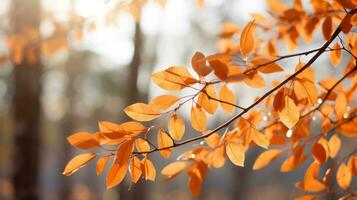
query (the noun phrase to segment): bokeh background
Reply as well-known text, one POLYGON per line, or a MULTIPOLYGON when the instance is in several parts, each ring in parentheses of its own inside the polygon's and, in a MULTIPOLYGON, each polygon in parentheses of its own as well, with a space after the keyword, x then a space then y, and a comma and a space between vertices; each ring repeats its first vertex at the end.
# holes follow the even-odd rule
MULTIPOLYGON (((69 146, 65 139, 69 134, 79 131, 97 131, 97 121, 121 122, 128 119, 122 111, 126 105, 136 102, 146 102, 165 91, 150 83, 150 73, 173 65, 190 66, 190 60, 195 51, 200 51, 208 55, 219 51, 219 43, 218 36, 222 29, 223 22, 232 22, 242 27, 251 19, 250 13, 267 13, 267 6, 264 0, 205 0, 203 6, 199 6, 195 0, 167 0, 162 4, 152 1, 141 1, 134 7, 127 6, 134 1, 106 0, 21 0, 25 5, 23 10, 17 12, 26 12, 31 19, 31 4, 26 2, 40 2, 40 11, 39 28, 43 45, 52 40, 56 45, 43 48, 49 48, 40 60, 42 67, 39 78, 42 89, 40 94, 41 110, 37 113, 40 117, 39 138, 38 188, 39 199, 58 200, 66 199, 79 200, 91 200, 100 199, 111 200, 126 199, 130 200, 193 199, 187 187, 187 177, 181 176, 170 182, 164 182, 162 177, 158 175, 156 183, 143 181, 136 185, 130 185, 128 179, 119 187, 109 190, 105 190, 105 176, 97 177, 95 173, 95 161, 70 177, 65 177, 61 173, 67 161, 75 155, 81 152, 69 146)), ((222 200, 235 199, 290 199, 302 193, 294 188, 294 183, 301 179, 307 164, 291 173, 285 174, 279 172, 279 166, 283 158, 262 170, 254 172, 250 169, 261 148, 248 151, 246 168, 235 167, 228 160, 223 168, 210 170, 204 183, 202 195, 198 199, 218 199, 222 200)), ((0 65, 0 199, 9 200, 14 198, 12 179, 17 163, 15 136, 14 130, 19 126, 14 116, 15 72, 16 64, 4 58, 0 65)), ((8 53, 7 40, 16 22, 11 17, 19 0, 0 0, 0 55, 8 53)), ((250 101, 267 89, 253 90, 240 84, 233 89, 238 96, 239 105, 248 105, 250 101)), ((317 47, 324 41, 318 32, 313 43, 301 45, 296 51, 300 51, 317 47)), ((230 117, 222 113, 210 117, 209 126, 214 127, 230 117)), ((153 154, 158 173, 169 161, 165 160, 158 154, 153 154)), ((337 70, 330 68, 317 74, 318 77, 332 76, 337 70)), ((288 71, 292 71, 297 60, 281 62, 288 71)), ((175 150, 170 159, 174 160, 186 147, 175 150)), ((19 99, 20 103, 25 107, 33 107, 26 99, 19 99)), ((316 65, 329 65, 328 59, 319 59, 316 65)), ((286 47, 281 45, 280 54, 287 53, 286 47)), ((197 134, 187 128, 186 136, 197 134)), ((266 80, 272 80, 280 77, 270 76, 266 80)), ((31 168, 22 173, 31 174, 31 168)), ((188 117, 184 109, 181 115, 188 117)), ((186 90, 181 96, 191 92, 186 90)), ((288 5, 294 1, 285 1, 288 5)), ((345 144, 353 146, 353 142, 345 144)))

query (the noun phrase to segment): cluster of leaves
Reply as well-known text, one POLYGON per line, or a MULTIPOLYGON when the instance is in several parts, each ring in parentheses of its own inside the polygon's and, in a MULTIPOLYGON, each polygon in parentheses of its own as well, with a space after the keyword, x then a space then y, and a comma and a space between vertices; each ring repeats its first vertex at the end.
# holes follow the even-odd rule
MULTIPOLYGON (((352 27, 357 24, 357 2, 345 0, 322 1, 312 0, 313 13, 309 13, 304 10, 300 0, 296 0, 291 8, 277 1, 268 0, 268 4, 272 11, 268 18, 264 16, 255 14, 256 19, 250 22, 241 30, 237 25, 225 24, 220 39, 222 52, 207 56, 199 52, 194 54, 191 61, 192 68, 195 74, 191 74, 187 67, 173 66, 161 71, 153 73, 151 77, 155 84, 164 90, 181 92, 187 88, 195 93, 185 96, 162 95, 155 98, 150 103, 136 103, 125 108, 124 112, 134 120, 120 124, 108 122, 99 122, 99 131, 95 133, 82 132, 71 135, 68 140, 71 145, 84 150, 100 147, 105 150, 107 146, 113 146, 117 149, 100 156, 97 162, 97 174, 102 173, 110 158, 114 157, 106 179, 108 189, 122 182, 129 170, 132 183, 136 183, 142 177, 153 182, 156 177, 156 169, 149 157, 150 153, 158 152, 167 159, 175 148, 195 141, 201 143, 182 153, 177 160, 164 167, 161 172, 169 181, 185 170, 188 177, 188 185, 192 193, 196 196, 200 194, 201 186, 208 169, 223 167, 227 158, 235 165, 243 167, 245 162, 245 154, 251 148, 258 146, 267 150, 260 154, 253 165, 254 170, 261 169, 283 154, 288 156, 279 168, 283 172, 292 171, 310 160, 311 164, 306 171, 304 178, 301 182, 296 183, 296 187, 308 192, 314 192, 299 199, 313 199, 325 192, 334 192, 334 179, 343 190, 348 191, 353 177, 357 175, 357 148, 337 161, 336 158, 342 145, 341 136, 353 138, 357 137, 357 106, 353 105, 357 87, 356 65, 357 53, 357 35, 353 34, 352 27), (284 80, 271 82, 273 87, 247 107, 238 105, 236 96, 230 85, 243 83, 252 88, 263 88, 267 86, 264 76, 276 73, 284 73, 286 69, 278 64, 280 60, 308 55, 313 54, 307 63, 297 62, 294 73, 286 75, 284 80), (279 56, 276 43, 281 41, 286 43, 291 50, 295 48, 300 37, 309 42, 322 21, 322 33, 326 41, 321 47, 304 52, 279 56), (345 67, 340 78, 328 77, 317 81, 312 65, 320 56, 328 53, 333 66, 345 67), (208 116, 216 114, 219 106, 232 117, 221 125, 210 130, 206 128, 208 116), (190 102, 190 126, 200 134, 187 136, 188 140, 183 140, 187 124, 177 111, 190 102), (320 133, 310 131, 312 124, 317 121, 316 116, 321 118, 320 133), (341 66, 342 52, 350 59, 346 66, 341 66), (145 122, 160 118, 159 122, 147 127, 140 122, 145 122), (345 87, 340 83, 349 79, 349 87, 345 87), (265 35, 273 35, 266 40, 256 35, 265 35), (264 101, 266 107, 262 110, 257 107, 264 101), (325 173, 318 173, 321 166, 326 168, 325 173), (156 142, 149 140, 156 137, 156 142)), ((95 153, 85 153, 74 157, 67 165, 63 173, 69 176, 99 155, 95 153)))

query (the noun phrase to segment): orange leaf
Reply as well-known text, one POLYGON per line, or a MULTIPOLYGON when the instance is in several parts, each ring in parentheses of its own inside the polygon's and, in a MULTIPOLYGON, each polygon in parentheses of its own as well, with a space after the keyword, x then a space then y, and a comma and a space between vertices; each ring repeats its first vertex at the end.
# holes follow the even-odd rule
POLYGON ((150 151, 150 147, 149 143, 145 140, 141 138, 139 138, 135 140, 135 146, 139 153, 140 152, 145 152, 150 151))
POLYGON ((301 196, 294 199, 295 200, 315 200, 317 197, 314 195, 303 195, 305 196, 301 196))
POLYGON ((253 51, 255 43, 254 34, 253 36, 254 26, 254 21, 251 21, 245 26, 241 34, 240 40, 240 44, 241 52, 243 56, 243 57, 247 57, 249 53, 250 53, 253 51))
POLYGON ((208 75, 212 70, 210 67, 206 66, 206 59, 204 55, 200 52, 196 52, 192 58, 191 63, 192 63, 192 67, 197 74, 204 77, 208 75))
POLYGON ((214 72, 214 73, 217 77, 218 78, 223 81, 227 79, 229 71, 228 66, 224 63, 219 60, 209 60, 209 63, 214 72))
POLYGON ((264 134, 260 133, 259 131, 254 128, 252 128, 251 131, 251 135, 252 139, 255 143, 256 144, 261 147, 267 149, 269 145, 269 141, 264 134))
POLYGON ((207 171, 207 165, 201 161, 199 161, 191 166, 187 173, 188 173, 189 177, 189 186, 190 190, 193 194, 193 195, 197 197, 200 194, 202 186, 202 183, 207 171))
POLYGON ((330 139, 328 142, 328 145, 330 150, 330 154, 331 158, 335 158, 339 151, 341 146, 341 140, 338 135, 339 134, 334 134, 330 139))
POLYGON ((316 162, 313 162, 309 167, 306 172, 304 178, 304 180, 302 184, 302 188, 304 191, 313 192, 318 192, 323 190, 326 189, 326 185, 324 183, 317 179, 318 177, 316 176, 318 176, 320 164, 316 162))
POLYGON ((134 155, 132 159, 131 159, 129 168, 130 168, 131 181, 134 183, 138 183, 137 182, 141 176, 142 174, 141 163, 140 159, 135 156, 134 155))
POLYGON ((322 25, 322 29, 323 35, 326 40, 329 40, 332 34, 333 28, 332 22, 332 18, 329 16, 330 17, 326 17, 322 25))
POLYGON ((134 141, 128 141, 124 143, 118 148, 118 149, 116 153, 116 157, 107 175, 106 181, 107 189, 114 187, 116 185, 120 184, 123 179, 124 179, 127 172, 128 166, 128 161, 132 153, 134 145, 134 141))
POLYGON ((226 153, 228 157, 231 161, 234 164, 238 166, 244 167, 245 153, 243 146, 241 144, 233 142, 228 142, 226 145, 226 153))
POLYGON ((139 123, 134 121, 127 121, 129 122, 125 122, 121 124, 120 123, 120 127, 126 132, 128 132, 132 134, 137 135, 144 131, 145 129, 146 131, 146 127, 139 123))
POLYGON ((253 88, 261 88, 266 86, 266 84, 262 76, 255 71, 250 73, 249 73, 243 81, 244 81, 244 83, 253 88))
POLYGON ((286 127, 291 128, 298 122, 300 117, 300 113, 299 109, 295 104, 294 102, 290 97, 286 96, 285 99, 285 103, 284 107, 279 113, 279 117, 282 122, 286 127))
POLYGON ((181 140, 185 132, 185 125, 183 120, 176 114, 174 114, 170 119, 168 123, 168 129, 169 133, 173 139, 177 140, 181 140))
POLYGON ((251 61, 254 66, 255 67, 256 67, 259 72, 264 73, 274 73, 283 71, 283 69, 277 64, 270 59, 262 57, 256 57, 251 61))
POLYGON ((97 175, 99 175, 103 172, 105 167, 108 162, 109 158, 109 156, 104 156, 102 157, 97 161, 96 170, 97 175))
POLYGON ((284 150, 276 149, 271 149, 273 150, 268 150, 260 154, 256 160, 253 166, 253 170, 257 170, 262 168, 266 166, 271 162, 277 158, 283 151, 284 150))
POLYGON ((217 97, 214 86, 212 85, 208 85, 206 88, 206 93, 202 92, 202 94, 201 92, 198 98, 198 105, 204 108, 208 113, 213 114, 214 114, 218 106, 218 104, 217 100, 213 100, 216 99, 217 99, 217 97), (214 99, 212 99, 213 97, 214 99))
MULTIPOLYGON (((162 148, 169 147, 173 145, 173 142, 171 138, 160 128, 158 132, 158 148, 162 148)), ((172 149, 173 148, 168 148, 170 149, 160 150, 160 153, 164 158, 168 158, 170 156, 172 149)))
POLYGON ((191 123, 192 127, 198 131, 204 131, 207 123, 207 117, 204 111, 203 110, 193 106, 191 110, 191 123))
POLYGON ((335 109, 336 115, 338 119, 342 119, 347 109, 347 100, 346 96, 343 92, 339 92, 341 93, 338 93, 335 104, 335 109))
POLYGON ((334 67, 338 66, 341 61, 342 53, 340 47, 340 46, 337 42, 333 47, 333 49, 337 49, 339 50, 334 50, 330 52, 330 60, 333 66, 336 66, 334 67))
POLYGON ((312 152, 312 153, 314 157, 318 162, 322 163, 326 162, 327 158, 328 160, 328 155, 323 145, 317 142, 313 145, 312 152))
POLYGON ((157 110, 155 106, 150 105, 142 103, 137 103, 129 106, 124 109, 124 112, 131 118, 138 121, 150 121, 154 119, 159 117, 160 115, 159 111, 157 110))
POLYGON ((81 154, 76 156, 69 161, 65 167, 64 172, 63 170, 63 175, 68 176, 72 175, 75 172, 97 156, 95 153, 84 153, 86 154, 81 154))
POLYGON ((348 190, 349 187, 352 179, 352 173, 350 168, 344 163, 342 163, 339 167, 337 171, 336 178, 338 185, 345 190, 348 190))
POLYGON ((189 86, 193 84, 199 82, 188 72, 187 68, 183 67, 169 67, 169 68, 163 71, 155 72, 157 73, 152 74, 151 78, 157 85, 163 89, 168 90, 177 91, 189 86))
POLYGON ((145 178, 145 180, 148 180, 155 181, 156 175, 156 170, 153 164, 149 159, 145 158, 142 161, 142 165, 141 165, 142 167, 143 175, 145 178))
POLYGON ((73 146, 82 149, 88 149, 100 146, 100 144, 97 137, 93 134, 86 132, 79 132, 74 134, 73 134, 68 137, 67 136, 67 141, 73 146))
POLYGON ((160 95, 152 100, 149 104, 155 106, 157 110, 163 111, 166 110, 175 104, 179 99, 178 97, 170 95, 160 95))
POLYGON ((232 91, 225 85, 223 85, 220 90, 220 92, 219 97, 221 101, 220 103, 223 110, 230 114, 232 114, 234 110, 235 107, 233 106, 235 104, 236 100, 236 98, 232 91), (223 103, 226 102, 230 103, 231 104, 223 103), (233 105, 229 105, 232 104, 234 104, 233 105), (222 102, 223 101, 225 102, 222 102))
POLYGON ((178 161, 171 163, 163 168, 161 171, 161 175, 162 174, 170 179, 176 176, 183 170, 187 167, 189 163, 182 161, 178 161))

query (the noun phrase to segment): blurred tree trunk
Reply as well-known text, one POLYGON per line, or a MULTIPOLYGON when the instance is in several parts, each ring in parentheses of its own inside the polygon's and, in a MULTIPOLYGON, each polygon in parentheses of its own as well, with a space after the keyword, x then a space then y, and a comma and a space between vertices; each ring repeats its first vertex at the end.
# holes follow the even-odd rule
MULTIPOLYGON (((127 86, 125 95, 126 99, 125 105, 133 104, 141 99, 140 92, 138 89, 138 84, 137 84, 139 73, 139 69, 141 64, 142 58, 141 54, 143 48, 142 33, 140 25, 140 19, 135 24, 134 47, 134 51, 133 58, 129 66, 129 73, 128 78, 126 82, 127 86)), ((145 185, 141 182, 133 185, 133 189, 129 191, 127 184, 121 184, 120 189, 120 200, 146 200, 145 185)), ((124 118, 125 120, 129 120, 125 115, 124 118)))
MULTIPOLYGON (((74 112, 76 99, 75 84, 74 82, 77 75, 78 75, 78 70, 75 68, 80 65, 81 60, 76 57, 72 55, 77 53, 71 51, 70 55, 71 55, 65 66, 64 72, 68 78, 67 81, 65 92, 67 99, 65 111, 65 114, 62 120, 61 125, 64 136, 66 137, 73 133, 75 128, 76 118, 74 112)), ((60 199, 69 199, 71 192, 71 177, 65 177, 61 178, 60 199)), ((61 167, 64 167, 70 158, 71 156, 71 150, 70 146, 64 137, 61 141, 63 142, 61 146, 62 146, 62 160, 61 167)))
MULTIPOLYGON (((30 41, 34 43, 24 45, 24 55, 31 51, 32 56, 23 58, 18 64, 14 64, 14 77, 15 91, 13 103, 14 109, 14 123, 15 125, 14 132, 13 181, 15 192, 15 199, 20 200, 35 200, 39 198, 39 188, 38 179, 40 159, 40 125, 41 105, 40 101, 41 91, 41 71, 42 69, 40 61, 40 41, 30 41)), ((40 14, 40 0, 13 0, 12 3, 11 21, 13 24, 13 34, 22 33, 26 30, 30 30, 39 33, 40 14)))

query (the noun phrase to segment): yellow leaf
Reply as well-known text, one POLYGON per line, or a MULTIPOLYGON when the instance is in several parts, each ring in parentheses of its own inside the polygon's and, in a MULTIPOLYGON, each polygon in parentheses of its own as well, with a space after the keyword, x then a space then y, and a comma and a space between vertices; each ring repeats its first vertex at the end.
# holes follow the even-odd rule
POLYGON ((104 156, 102 157, 97 161, 96 170, 97 175, 99 175, 103 172, 106 165, 109 159, 109 156, 104 156))
POLYGON ((135 140, 135 146, 139 153, 140 152, 145 152, 150 151, 150 147, 149 143, 145 140, 141 138, 139 138, 135 140))
POLYGON ((169 178, 175 177, 176 176, 183 170, 187 167, 189 163, 182 161, 178 161, 171 163, 163 168, 160 173, 169 178))
POLYGON ((350 168, 344 163, 342 163, 339 167, 337 171, 336 178, 338 185, 345 190, 348 190, 352 179, 352 173, 350 168))
POLYGON ((240 40, 240 44, 241 52, 243 56, 243 57, 247 57, 249 53, 250 53, 253 51, 255 43, 254 34, 253 36, 254 26, 254 21, 251 21, 245 26, 241 34, 240 40))
POLYGON ((114 187, 116 185, 120 184, 123 179, 124 179, 127 172, 128 166, 128 161, 132 153, 134 145, 134 141, 128 141, 124 143, 118 148, 118 149, 116 153, 116 157, 107 175, 106 181, 107 189, 114 187))
POLYGON ((170 119, 168 123, 168 129, 169 133, 174 140, 181 140, 184 134, 185 130, 185 125, 183 120, 176 114, 174 114, 170 119))
POLYGON ((168 90, 177 91, 189 86, 193 84, 199 82, 191 76, 186 67, 169 67, 169 68, 163 71, 157 72, 153 74, 152 74, 151 78, 157 85, 163 89, 168 90))
POLYGON ((339 92, 341 93, 338 93, 335 104, 335 109, 336 115, 338 119, 342 119, 347 109, 347 100, 346 96, 343 92, 339 92))
POLYGON ((269 145, 269 141, 264 134, 261 133, 254 128, 252 128, 251 131, 251 135, 252 139, 255 143, 256 144, 261 147, 267 149, 269 145))
POLYGON ((207 76, 212 70, 211 68, 206 65, 206 59, 204 55, 200 52, 196 52, 192 58, 191 63, 192 63, 192 67, 197 74, 203 77, 207 76))
MULTIPOLYGON (((169 147, 173 145, 173 142, 171 138, 160 128, 158 132, 158 148, 162 148, 169 147)), ((172 149, 173 148, 168 148, 170 149, 160 150, 160 153, 164 158, 168 158, 170 156, 172 149)))
POLYGON ((203 110, 193 106, 191 110, 191 124, 194 129, 198 131, 204 131, 207 123, 207 117, 204 111, 203 110))
POLYGON ((159 117, 160 115, 159 111, 154 107, 154 106, 142 103, 137 103, 129 106, 124 109, 124 112, 131 118, 138 121, 150 121, 154 119, 159 117))
POLYGON ((68 137, 67 136, 67 141, 73 146, 82 149, 88 149, 100 146, 100 143, 97 137, 93 134, 86 132, 79 132, 74 134, 73 134, 68 137))
POLYGON ((220 103, 223 110, 230 114, 232 114, 235 108, 236 107, 232 106, 236 103, 236 98, 232 91, 225 85, 223 85, 220 90, 220 93, 219 97, 221 101, 220 103), (231 104, 223 103, 226 102, 230 103, 231 104), (234 104, 233 105, 229 105, 232 104, 234 104))
POLYGON ((258 71, 262 73, 274 73, 283 71, 283 70, 279 65, 274 62, 271 61, 273 60, 268 58, 262 57, 256 57, 251 61, 252 63, 254 68, 257 68, 258 71))
POLYGON ((298 122, 300 117, 300 113, 299 109, 295 104, 294 102, 290 97, 286 96, 285 99, 284 107, 279 113, 279 117, 282 122, 286 127, 291 128, 298 122))
POLYGON ((179 99, 178 97, 170 95, 160 95, 152 100, 149 104, 155 106, 158 110, 162 111, 166 110, 175 104, 179 99))
POLYGON ((341 48, 339 44, 337 42, 333 47, 333 49, 337 49, 339 50, 334 50, 330 52, 330 60, 333 66, 336 66, 334 67, 338 66, 341 61, 342 53, 340 48, 341 48))
POLYGON ((131 159, 129 168, 130 170, 131 180, 133 183, 137 183, 137 182, 141 176, 142 174, 141 163, 140 159, 139 159, 135 156, 134 155, 132 159, 131 159))
POLYGON ((339 151, 341 146, 341 140, 338 135, 339 134, 334 134, 330 139, 328 142, 328 145, 330 150, 330 154, 331 158, 335 158, 339 151))
POLYGON ((280 155, 283 151, 284 150, 276 149, 271 149, 273 150, 268 150, 260 154, 256 160, 253 166, 253 170, 257 170, 262 168, 266 166, 280 155))
POLYGON ((153 164, 149 159, 145 158, 142 161, 143 176, 144 176, 146 181, 147 180, 155 181, 156 175, 156 170, 153 164))
POLYGON ((78 155, 69 161, 65 167, 64 172, 63 170, 63 175, 68 176, 72 175, 72 174, 85 165, 90 161, 96 157, 96 154, 94 153, 84 153, 86 154, 82 154, 78 155))
POLYGON ((238 166, 244 167, 245 153, 243 146, 241 144, 233 142, 228 142, 226 145, 226 153, 228 157, 231 161, 234 164, 238 166))

